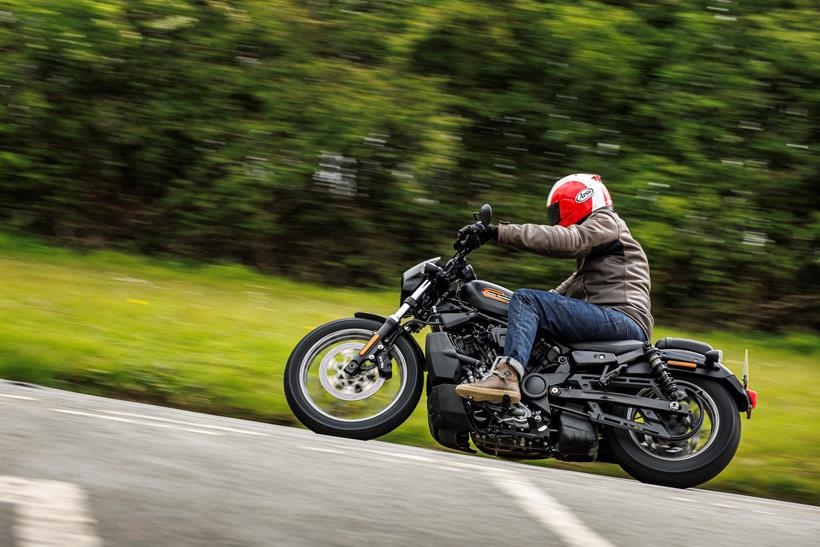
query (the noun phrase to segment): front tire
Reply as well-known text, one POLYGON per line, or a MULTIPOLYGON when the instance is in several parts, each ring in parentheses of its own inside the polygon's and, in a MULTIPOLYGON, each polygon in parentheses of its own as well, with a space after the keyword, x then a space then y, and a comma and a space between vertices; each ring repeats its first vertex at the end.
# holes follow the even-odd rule
MULTIPOLYGON (((680 387, 696 390, 703 399, 706 415, 709 419, 709 436, 700 447, 684 447, 682 443, 664 443, 652 437, 620 429, 610 429, 609 444, 614 458, 626 472, 642 482, 679 488, 687 488, 701 484, 717 476, 732 460, 740 441, 741 425, 738 408, 729 393, 715 381, 705 378, 688 376, 676 379, 680 387)), ((624 411, 625 416, 632 409, 624 411)), ((707 426, 706 419, 702 428, 707 426)))
POLYGON ((379 322, 368 319, 356 318, 337 320, 319 327, 307 335, 296 347, 291 354, 285 370, 285 393, 289 406, 300 422, 316 433, 365 440, 385 435, 399 426, 408 418, 418 404, 423 386, 423 367, 412 341, 400 336, 396 341, 390 355, 393 368, 393 378, 384 381, 375 370, 364 372, 353 379, 339 373, 349 361, 349 356, 356 353, 381 326, 379 322))

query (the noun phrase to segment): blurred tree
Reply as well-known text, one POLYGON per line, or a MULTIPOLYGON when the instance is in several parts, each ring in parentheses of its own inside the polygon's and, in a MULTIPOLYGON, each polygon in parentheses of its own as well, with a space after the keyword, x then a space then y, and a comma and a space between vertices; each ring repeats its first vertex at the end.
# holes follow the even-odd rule
MULTIPOLYGON (((542 222, 546 190, 556 178, 574 171, 598 171, 612 188, 617 207, 647 249, 654 272, 654 300, 659 318, 774 328, 789 325, 818 328, 820 221, 817 210, 820 54, 816 4, 812 1, 682 2, 487 0, 370 1, 360 0, 7 0, 0 12, 0 221, 6 228, 42 234, 76 246, 121 246, 142 252, 233 260, 321 282, 355 284, 393 282, 400 271, 417 260, 445 252, 454 231, 482 201, 492 201, 501 217, 517 222, 542 222)), ((573 266, 496 249, 475 254, 482 275, 511 285, 552 286, 573 266)))

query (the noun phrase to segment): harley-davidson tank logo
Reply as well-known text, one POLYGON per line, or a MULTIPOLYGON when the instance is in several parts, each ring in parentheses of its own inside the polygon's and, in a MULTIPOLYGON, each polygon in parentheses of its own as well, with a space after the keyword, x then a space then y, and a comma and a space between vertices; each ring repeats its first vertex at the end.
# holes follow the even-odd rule
POLYGON ((486 288, 482 290, 482 296, 494 300, 507 304, 510 302, 511 297, 501 291, 497 289, 490 288, 486 288))

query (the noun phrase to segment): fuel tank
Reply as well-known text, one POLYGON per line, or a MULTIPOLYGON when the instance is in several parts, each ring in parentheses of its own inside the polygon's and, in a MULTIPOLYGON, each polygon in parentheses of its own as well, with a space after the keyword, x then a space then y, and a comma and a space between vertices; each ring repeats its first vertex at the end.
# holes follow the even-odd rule
POLYGON ((476 280, 467 283, 462 286, 460 290, 460 298, 473 305, 479 310, 485 313, 496 316, 507 316, 509 303, 512 296, 513 292, 499 285, 484 281, 476 280))

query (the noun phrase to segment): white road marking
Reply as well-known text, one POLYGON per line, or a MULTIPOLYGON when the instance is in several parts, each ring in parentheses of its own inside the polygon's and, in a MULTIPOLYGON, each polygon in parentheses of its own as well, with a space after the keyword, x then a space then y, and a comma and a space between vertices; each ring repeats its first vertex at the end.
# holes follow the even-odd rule
POLYGON ((100 547, 103 543, 96 535, 94 529, 94 521, 87 508, 87 501, 85 493, 80 487, 71 483, 41 480, 32 480, 9 476, 0 476, 0 502, 14 504, 14 513, 13 528, 15 543, 18 547, 100 547))
POLYGON ((168 424, 138 421, 120 417, 85 412, 65 409, 52 408, 51 410, 55 412, 66 414, 90 417, 108 420, 147 426, 167 429, 171 429, 207 435, 221 435, 221 433, 206 430, 180 427, 168 424))
POLYGON ((433 458, 408 454, 404 454, 400 452, 362 448, 357 447, 353 450, 386 456, 428 463, 434 462, 433 458))
POLYGON ((450 463, 445 463, 440 467, 449 471, 453 471, 461 473, 466 473, 470 471, 469 469, 465 468, 462 466, 453 465, 450 463))
POLYGON ((475 464, 463 462, 458 462, 452 461, 448 462, 448 466, 459 470, 475 470, 484 472, 488 470, 489 466, 483 466, 475 464))
POLYGON ((266 433, 258 432, 222 426, 210 425, 193 422, 182 421, 149 415, 134 413, 117 411, 101 410, 101 412, 121 416, 126 416, 143 419, 185 425, 194 426, 198 428, 211 429, 236 433, 255 436, 270 436, 266 433))
POLYGON ((678 501, 686 503, 689 503, 693 501, 692 499, 684 497, 676 496, 669 496, 668 499, 671 500, 678 501))
POLYGON ((522 509, 535 518, 546 528, 552 531, 566 544, 573 547, 612 547, 612 544, 587 527, 566 508, 553 498, 540 490, 518 474, 497 468, 489 467, 483 470, 492 480, 495 485, 515 500, 522 509))
POLYGON ((7 394, 0 394, 0 398, 6 398, 22 400, 28 400, 35 401, 40 400, 33 397, 24 396, 7 394))
POLYGON ((737 507, 733 505, 724 504, 716 503, 710 503, 708 504, 714 507, 728 509, 737 509, 737 507))
POLYGON ((320 452, 339 454, 343 454, 342 450, 337 450, 322 448, 306 446, 301 446, 300 448, 313 451, 320 452))

